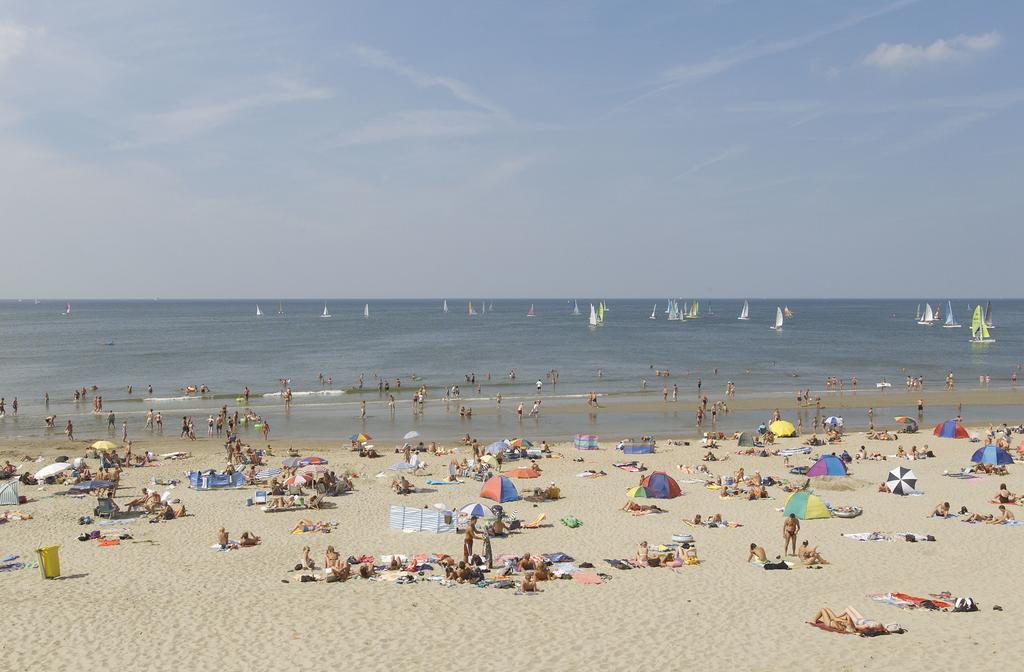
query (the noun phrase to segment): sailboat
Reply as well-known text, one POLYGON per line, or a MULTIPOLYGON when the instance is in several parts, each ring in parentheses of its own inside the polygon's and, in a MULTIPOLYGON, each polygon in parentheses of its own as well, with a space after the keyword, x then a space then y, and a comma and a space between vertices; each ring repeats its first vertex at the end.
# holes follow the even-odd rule
POLYGON ((476 316, 477 314, 476 310, 475 310, 471 301, 469 302, 468 303, 468 315, 471 316, 476 316))
POLYGON ((446 299, 443 300, 442 311, 445 315, 449 312, 448 305, 446 299))
POLYGON ((262 317, 263 313, 258 303, 256 306, 256 317, 262 317))
POLYGON ((487 305, 486 301, 481 301, 481 314, 486 314, 487 310, 487 305))
POLYGON ((364 319, 369 319, 370 315, 368 303, 364 305, 364 309, 363 313, 364 319))
POLYGON ((696 300, 692 302, 690 309, 685 316, 686 319, 697 319, 699 316, 699 302, 696 300))
POLYGON ((993 343, 996 341, 990 338, 989 334, 988 327, 984 320, 980 304, 975 309, 972 319, 971 330, 972 336, 970 340, 971 343, 982 344, 993 343))
POLYGON ((673 299, 668 299, 666 305, 665 314, 669 314, 671 312, 671 308, 673 303, 673 299))
POLYGON ((781 307, 777 307, 777 311, 774 325, 769 328, 777 331, 782 331, 783 327, 784 315, 783 309, 781 307))
POLYGON ((579 309, 577 300, 573 299, 573 309, 571 313, 571 315, 575 316, 579 316, 580 315, 580 311, 579 309))
POLYGON ((739 315, 738 320, 749 320, 749 305, 747 300, 744 300, 743 306, 739 315))
POLYGON ((667 311, 668 315, 667 319, 670 321, 679 321, 681 318, 680 311, 677 300, 669 300, 669 306, 667 311))
POLYGON ((942 328, 960 328, 962 325, 954 320, 953 312, 951 304, 951 300, 947 304, 947 312, 945 321, 942 328))
POLYGON ((992 312, 991 301, 988 301, 986 307, 984 315, 984 320, 985 326, 989 329, 994 328, 992 317, 992 312))
POLYGON ((918 322, 919 325, 929 326, 933 323, 934 319, 934 315, 932 310, 931 305, 926 303, 924 312, 921 318, 918 322))
POLYGON ((656 314, 657 304, 654 304, 651 315, 649 317, 650 320, 656 320, 656 314))
POLYGON ((325 302, 322 314, 319 316, 322 318, 330 318, 333 316, 329 313, 328 308, 326 302, 325 302))
POLYGON ((63 314, 63 316, 68 317, 70 317, 72 312, 72 307, 70 303, 66 303, 66 308, 63 314))
POLYGON ((603 324, 604 320, 604 314, 606 309, 603 300, 598 307, 597 318, 597 324, 603 324))
POLYGON ((494 312, 493 300, 492 302, 489 302, 488 310, 491 312, 494 312))
POLYGON ((916 310, 915 321, 920 321, 922 316, 921 311, 921 307, 919 303, 916 310))
POLYGON ((793 317, 793 313, 788 306, 785 306, 783 310, 783 314, 784 316, 789 318, 793 317))
POLYGON ((284 315, 283 304, 284 303, 279 301, 279 304, 277 312, 278 315, 284 315))
POLYGON ((590 327, 597 327, 598 323, 597 314, 595 309, 594 304, 590 304, 590 313, 588 323, 590 327))
POLYGON ((40 304, 40 300, 36 299, 34 301, 34 305, 38 305, 40 304))
POLYGON ((534 305, 532 303, 526 315, 528 317, 535 317, 534 305))

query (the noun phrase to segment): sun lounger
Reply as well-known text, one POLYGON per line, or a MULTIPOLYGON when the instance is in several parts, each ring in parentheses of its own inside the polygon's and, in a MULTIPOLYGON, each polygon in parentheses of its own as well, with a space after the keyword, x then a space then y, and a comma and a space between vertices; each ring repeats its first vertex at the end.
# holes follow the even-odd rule
POLYGON ((541 524, 546 518, 546 514, 542 513, 533 520, 527 523, 524 523, 520 526, 525 529, 535 529, 539 528, 541 524))

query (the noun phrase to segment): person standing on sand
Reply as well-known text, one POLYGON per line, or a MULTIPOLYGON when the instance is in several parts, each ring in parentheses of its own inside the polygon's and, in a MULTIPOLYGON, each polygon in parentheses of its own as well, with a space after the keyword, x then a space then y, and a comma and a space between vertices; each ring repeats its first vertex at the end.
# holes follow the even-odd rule
POLYGON ((784 555, 797 555, 797 536, 800 530, 800 522, 792 512, 785 520, 783 528, 784 548, 784 555), (793 553, 789 553, 790 542, 792 542, 793 553))
POLYGON ((476 527, 478 519, 476 516, 471 516, 464 535, 464 561, 468 563, 473 553, 473 544, 475 539, 483 539, 476 527))
POLYGON ((874 422, 874 412, 873 407, 868 407, 867 413, 869 424, 869 430, 873 431, 875 429, 874 422))
POLYGON ((73 429, 73 425, 71 420, 69 417, 64 431, 67 436, 69 440, 74 440, 73 429))

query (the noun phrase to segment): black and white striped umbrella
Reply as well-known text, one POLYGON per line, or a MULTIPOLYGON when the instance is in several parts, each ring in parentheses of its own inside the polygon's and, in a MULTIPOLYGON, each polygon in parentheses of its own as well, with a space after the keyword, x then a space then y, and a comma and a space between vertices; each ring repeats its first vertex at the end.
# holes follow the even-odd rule
POLYGON ((904 467, 899 467, 890 471, 886 480, 886 486, 892 494, 903 495, 908 495, 916 492, 917 477, 912 470, 904 467))

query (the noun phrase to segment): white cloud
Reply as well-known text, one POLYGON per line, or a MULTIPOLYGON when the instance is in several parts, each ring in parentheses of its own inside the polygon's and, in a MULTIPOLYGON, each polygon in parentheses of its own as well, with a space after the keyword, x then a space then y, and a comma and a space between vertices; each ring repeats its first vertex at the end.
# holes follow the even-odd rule
POLYGON ((268 91, 235 98, 180 107, 169 111, 146 116, 136 120, 136 139, 117 145, 116 149, 129 149, 172 142, 209 131, 229 123, 248 111, 259 108, 288 103, 324 100, 334 95, 328 89, 310 86, 290 80, 276 80, 273 87, 268 91))
POLYGON ((0 21, 0 68, 5 66, 16 58, 25 48, 28 41, 29 30, 25 27, 15 23, 7 21, 0 21))
POLYGON ((973 54, 991 50, 998 46, 1002 40, 1001 35, 996 30, 988 33, 973 36, 961 35, 947 39, 938 39, 926 46, 918 46, 907 43, 890 44, 886 43, 880 44, 863 59, 864 64, 884 69, 901 69, 925 64, 947 62, 963 59, 973 54))
POLYGON ((507 116, 506 112, 499 106, 487 100, 479 94, 469 85, 457 79, 424 73, 406 65, 383 50, 365 46, 357 46, 352 49, 356 57, 365 64, 388 71, 406 78, 420 88, 428 88, 437 87, 445 89, 457 99, 466 104, 486 111, 496 115, 507 116))
POLYGON ((400 140, 442 138, 475 135, 494 129, 494 124, 490 115, 476 111, 440 110, 414 110, 391 114, 344 133, 339 137, 339 144, 343 146, 355 146, 390 142, 400 140))

